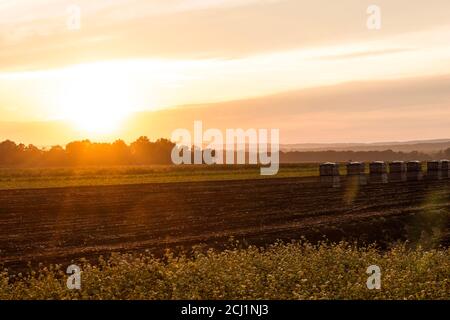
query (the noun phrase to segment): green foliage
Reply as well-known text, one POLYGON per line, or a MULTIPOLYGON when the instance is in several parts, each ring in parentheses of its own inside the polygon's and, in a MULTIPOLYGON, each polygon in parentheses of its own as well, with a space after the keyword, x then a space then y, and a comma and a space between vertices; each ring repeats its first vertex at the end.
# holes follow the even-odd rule
POLYGON ((325 244, 313 245, 306 243, 276 244, 264 249, 253 247, 216 252, 212 250, 205 252, 197 251, 191 256, 175 256, 169 252, 163 259, 157 259, 147 254, 137 255, 114 254, 107 260, 101 259, 94 265, 84 261, 82 265, 82 277, 81 290, 67 290, 65 284, 67 277, 60 265, 42 269, 25 276, 19 275, 13 277, 6 272, 0 273, 0 299, 268 299, 448 299, 450 295, 450 249, 424 250, 420 248, 409 249, 404 245, 396 246, 386 251, 380 251, 373 246, 361 247, 343 242, 338 244, 325 244), (381 267, 381 290, 368 290, 366 286, 367 276, 366 271, 367 267, 374 264, 381 267))

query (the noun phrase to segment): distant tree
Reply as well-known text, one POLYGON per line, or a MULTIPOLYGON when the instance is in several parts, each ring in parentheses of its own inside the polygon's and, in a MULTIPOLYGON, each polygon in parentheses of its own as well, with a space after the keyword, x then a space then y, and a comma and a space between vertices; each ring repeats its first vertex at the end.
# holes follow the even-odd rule
POLYGON ((19 145, 20 149, 19 148, 21 155, 21 163, 34 166, 38 165, 41 163, 44 152, 35 146, 31 144, 26 147, 22 147, 22 145, 19 145))
POLYGON ((88 140, 84 140, 82 141, 78 141, 70 142, 70 143, 66 145, 66 152, 68 157, 69 163, 75 165, 86 164, 89 151, 91 144, 92 143, 88 140))
POLYGON ((131 157, 131 153, 130 148, 123 140, 116 140, 111 146, 111 150, 113 159, 114 159, 117 164, 130 164, 132 159, 131 157))
POLYGON ((142 136, 130 145, 131 153, 135 162, 139 164, 171 164, 171 152, 175 144, 169 140, 165 139, 159 139, 155 142, 151 142, 146 136, 142 136))
POLYGON ((5 165, 12 165, 17 164, 17 160, 18 154, 17 145, 13 141, 7 140, 0 143, 0 164, 5 165))
POLYGON ((142 136, 139 138, 130 145, 130 150, 133 157, 134 162, 138 164, 143 164, 150 163, 150 146, 151 142, 146 136, 142 136))
POLYGON ((152 147, 153 161, 154 164, 170 164, 172 163, 171 156, 172 149, 176 146, 176 144, 167 139, 161 138, 163 139, 158 139, 153 145, 152 147))
POLYGON ((43 163, 44 165, 53 166, 63 166, 68 164, 68 159, 67 154, 64 148, 60 146, 53 146, 48 151, 44 153, 43 159, 43 163))

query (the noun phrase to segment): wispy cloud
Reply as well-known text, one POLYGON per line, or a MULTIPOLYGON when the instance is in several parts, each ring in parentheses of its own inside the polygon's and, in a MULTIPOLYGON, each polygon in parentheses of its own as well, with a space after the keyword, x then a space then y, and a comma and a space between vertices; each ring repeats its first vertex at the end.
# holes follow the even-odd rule
POLYGON ((326 55, 314 58, 314 59, 319 60, 336 60, 347 59, 362 58, 379 56, 393 54, 408 52, 416 50, 413 48, 390 48, 388 49, 378 50, 362 51, 333 55, 326 55))
MULTIPOLYGON (((21 69, 33 67, 42 68, 89 61, 124 58, 152 58, 171 57, 184 59, 212 57, 219 58, 240 57, 264 53, 327 45, 331 45, 382 39, 397 34, 425 31, 448 23, 447 13, 450 9, 450 3, 446 0, 435 0, 429 3, 398 0, 394 2, 387 0, 377 1, 383 11, 383 28, 378 32, 369 32, 366 27, 366 9, 370 1, 348 0, 333 2, 326 0, 308 1, 302 0, 71 0, 0 0, 0 69, 21 69), (80 6, 82 13, 82 29, 76 33, 66 29, 67 7, 74 4, 80 6), (403 14, 408 9, 408 15, 403 14)), ((376 52, 362 51, 359 56, 396 53, 385 48, 378 48, 376 52)), ((358 56, 345 55, 328 57, 330 59, 346 59, 358 56)))

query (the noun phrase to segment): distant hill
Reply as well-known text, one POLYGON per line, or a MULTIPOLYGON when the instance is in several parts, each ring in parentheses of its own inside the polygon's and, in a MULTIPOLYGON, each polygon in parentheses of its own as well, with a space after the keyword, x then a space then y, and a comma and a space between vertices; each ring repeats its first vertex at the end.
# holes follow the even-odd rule
POLYGON ((364 143, 346 143, 324 144, 285 144, 281 146, 281 150, 286 151, 326 151, 330 150, 339 151, 380 151, 391 150, 397 152, 410 152, 415 151, 427 153, 433 153, 450 148, 450 139, 436 139, 432 140, 415 141, 395 142, 364 143))

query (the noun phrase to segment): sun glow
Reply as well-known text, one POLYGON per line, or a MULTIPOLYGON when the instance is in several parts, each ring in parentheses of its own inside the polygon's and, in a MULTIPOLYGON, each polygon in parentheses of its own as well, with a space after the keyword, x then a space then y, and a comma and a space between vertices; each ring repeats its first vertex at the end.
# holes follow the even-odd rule
POLYGON ((58 104, 61 109, 61 117, 69 121, 82 131, 93 135, 110 134, 119 129, 122 122, 132 111, 134 100, 132 86, 125 73, 118 71, 110 65, 84 65, 74 67, 67 71, 68 75, 67 80, 62 85, 58 104))

